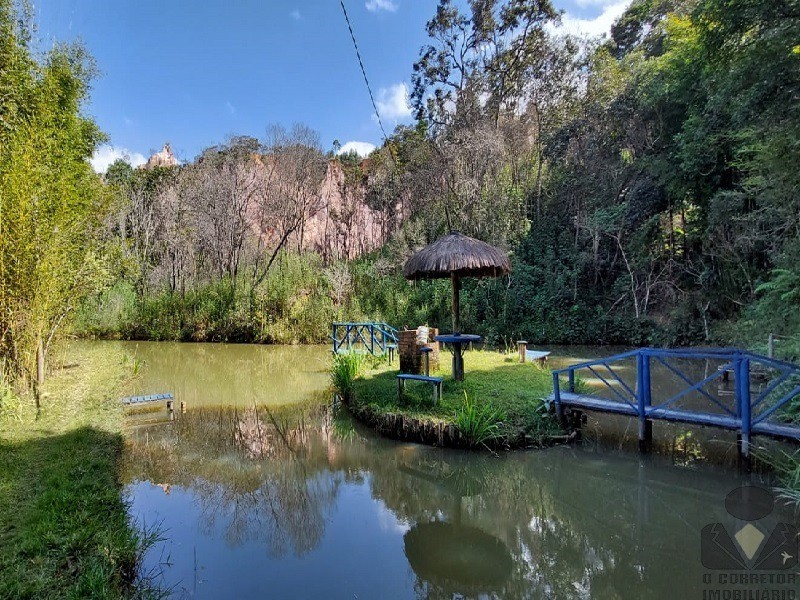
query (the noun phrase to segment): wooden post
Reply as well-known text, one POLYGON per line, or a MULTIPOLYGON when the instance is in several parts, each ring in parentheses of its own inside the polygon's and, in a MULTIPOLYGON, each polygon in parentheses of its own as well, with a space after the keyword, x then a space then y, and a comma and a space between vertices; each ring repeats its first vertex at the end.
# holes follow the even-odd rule
POLYGON ((463 381, 464 377, 463 358, 463 348, 461 343, 452 343, 453 349, 453 376, 456 381, 463 381))
POLYGON ((650 380, 649 357, 643 349, 636 355, 637 363, 637 407, 639 423, 639 430, 638 435, 640 452, 646 452, 650 449, 652 441, 652 421, 646 417, 646 410, 650 405, 650 380))
POLYGON ((571 423, 572 431, 574 432, 576 441, 582 441, 582 426, 585 420, 583 411, 580 410, 573 407, 569 408, 569 416, 571 423))
POLYGON ((560 397, 560 386, 558 373, 553 372, 553 378, 554 400, 557 418, 562 429, 566 429, 566 423, 560 397))
POLYGON ((738 446, 740 463, 746 472, 750 470, 750 446, 752 409, 750 401, 750 376, 749 371, 750 361, 746 358, 738 358, 736 362, 736 388, 738 392, 737 407, 741 422, 741 431, 738 437, 738 446))
POLYGON ((432 352, 432 348, 428 347, 424 347, 420 349, 423 357, 423 363, 425 377, 430 375, 430 352, 432 352))
POLYGON ((456 272, 451 272, 452 300, 452 313, 453 329, 452 333, 456 334, 460 332, 459 306, 460 286, 460 279, 456 272))
POLYGON ((769 334, 768 345, 768 357, 770 358, 774 358, 774 353, 775 335, 772 333, 769 334))
POLYGON ((526 363, 527 340, 518 340, 517 343, 520 363, 526 363))

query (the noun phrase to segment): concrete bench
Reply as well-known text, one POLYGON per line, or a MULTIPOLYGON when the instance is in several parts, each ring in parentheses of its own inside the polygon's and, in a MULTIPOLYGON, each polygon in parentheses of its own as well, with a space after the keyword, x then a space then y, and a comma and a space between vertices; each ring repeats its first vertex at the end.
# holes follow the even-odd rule
POLYGON ((398 397, 401 395, 405 388, 405 384, 408 380, 425 382, 433 384, 433 395, 434 405, 436 405, 441 397, 443 378, 434 376, 411 374, 397 374, 398 386, 398 397))

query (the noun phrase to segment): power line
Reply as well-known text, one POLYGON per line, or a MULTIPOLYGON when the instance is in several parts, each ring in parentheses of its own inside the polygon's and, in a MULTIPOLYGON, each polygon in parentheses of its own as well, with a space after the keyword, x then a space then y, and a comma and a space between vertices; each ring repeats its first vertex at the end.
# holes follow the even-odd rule
POLYGON ((343 0, 340 0, 340 5, 342 10, 348 27, 355 51, 365 83, 366 84, 372 105, 385 141, 388 143, 388 136, 382 122, 373 93, 366 72, 359 49, 347 11, 343 0))

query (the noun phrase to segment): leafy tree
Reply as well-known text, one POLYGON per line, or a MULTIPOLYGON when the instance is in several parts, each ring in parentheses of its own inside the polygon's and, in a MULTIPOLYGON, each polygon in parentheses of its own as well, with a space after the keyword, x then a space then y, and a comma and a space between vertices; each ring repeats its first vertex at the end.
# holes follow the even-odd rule
POLYGON ((82 297, 103 283, 106 274, 96 241, 109 196, 87 161, 103 136, 93 122, 82 115, 81 110, 94 69, 90 58, 80 46, 58 46, 39 63, 33 58, 24 24, 19 21, 10 0, 3 0, 0 4, 0 87, 4 95, 0 133, 0 356, 4 376, 20 380, 38 388, 45 376, 45 360, 54 337, 82 297))

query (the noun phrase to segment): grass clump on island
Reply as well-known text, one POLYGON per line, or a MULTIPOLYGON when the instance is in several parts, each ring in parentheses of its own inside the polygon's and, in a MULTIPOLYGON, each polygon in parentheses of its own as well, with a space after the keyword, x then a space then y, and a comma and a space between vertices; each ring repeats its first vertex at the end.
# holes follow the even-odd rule
POLYGON ((118 398, 132 369, 122 350, 106 344, 72 346, 53 357, 54 371, 43 387, 41 416, 37 419, 32 400, 15 396, 5 389, 0 407, 0 598, 114 598, 149 595, 133 586, 137 560, 147 541, 130 527, 118 475, 118 463, 123 445, 121 430, 123 413, 118 398))
POLYGON ((437 405, 433 406, 432 385, 424 382, 407 381, 404 396, 398 397, 397 375, 399 371, 396 363, 390 367, 384 359, 362 356, 356 359, 335 357, 333 371, 343 370, 342 362, 356 360, 359 364, 358 376, 350 382, 349 402, 354 411, 367 410, 376 415, 400 414, 426 421, 444 422, 455 426, 471 446, 490 444, 495 447, 533 445, 541 445, 562 433, 546 401, 551 392, 552 376, 550 371, 529 363, 519 364, 516 355, 487 351, 472 351, 465 354, 465 382, 453 381, 451 354, 442 351, 440 370, 432 375, 443 376, 442 397, 437 405))

